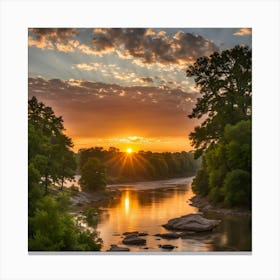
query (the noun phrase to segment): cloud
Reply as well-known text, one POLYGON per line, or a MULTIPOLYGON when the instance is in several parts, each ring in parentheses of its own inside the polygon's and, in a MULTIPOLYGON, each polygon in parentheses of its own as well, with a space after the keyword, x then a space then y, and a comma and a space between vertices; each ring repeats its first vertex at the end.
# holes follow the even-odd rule
POLYGON ((153 83, 153 79, 149 77, 141 77, 140 80, 146 83, 153 83))
POLYGON ((180 31, 175 34, 171 35, 164 31, 155 31, 149 28, 96 28, 92 30, 92 34, 87 34, 92 37, 91 43, 81 41, 78 33, 79 29, 67 28, 29 28, 29 46, 34 46, 43 49, 56 50, 60 52, 70 52, 79 51, 83 53, 97 55, 101 56, 107 53, 116 53, 120 58, 127 59, 133 59, 137 65, 142 66, 156 63, 165 65, 172 64, 185 65, 195 60, 201 56, 207 56, 215 51, 219 51, 219 47, 212 42, 198 35, 180 31))
POLYGON ((141 60, 138 65, 142 63, 149 64, 157 62, 163 64, 167 64, 171 63, 176 64, 185 64, 192 61, 201 56, 208 55, 215 51, 220 50, 213 42, 206 39, 201 36, 184 32, 181 31, 172 36, 163 31, 156 32, 151 29, 139 28, 100 28, 98 29, 94 29, 93 48, 96 52, 107 52, 109 51, 118 53, 123 58, 137 58, 141 60))
POLYGON ((77 36, 77 30, 73 28, 29 28, 29 32, 33 33, 37 39, 37 40, 41 40, 44 38, 56 38, 60 40, 61 41, 66 41, 71 37, 77 36))
POLYGON ((252 34, 252 29, 250 28, 240 28, 238 31, 233 34, 233 35, 238 36, 246 36, 252 34))
MULTIPOLYGON (((80 137, 84 138, 89 137, 111 137, 115 135, 125 134, 129 136, 138 135, 148 137, 175 137, 186 135, 191 131, 190 122, 187 117, 190 112, 196 97, 194 94, 186 92, 181 89, 173 89, 168 87, 162 88, 151 86, 121 86, 114 84, 108 84, 91 82, 72 79, 65 81, 58 79, 54 79, 48 80, 40 78, 29 78, 28 92, 29 97, 36 96, 39 100, 52 107, 57 115, 62 115, 65 122, 65 126, 70 137, 80 137)), ((138 139, 131 138, 131 142, 138 139)))
POLYGON ((31 46, 35 46, 42 49, 53 49, 55 48, 60 51, 65 52, 73 51, 75 47, 77 47, 78 43, 77 41, 71 40, 70 42, 70 38, 76 37, 78 34, 77 30, 73 28, 29 28, 29 45, 31 46))

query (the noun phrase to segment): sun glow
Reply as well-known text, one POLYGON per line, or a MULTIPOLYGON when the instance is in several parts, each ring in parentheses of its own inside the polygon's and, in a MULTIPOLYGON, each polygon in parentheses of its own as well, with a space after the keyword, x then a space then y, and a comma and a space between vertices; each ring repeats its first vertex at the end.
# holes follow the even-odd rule
POLYGON ((131 154, 133 152, 132 148, 127 148, 126 151, 126 153, 131 154))

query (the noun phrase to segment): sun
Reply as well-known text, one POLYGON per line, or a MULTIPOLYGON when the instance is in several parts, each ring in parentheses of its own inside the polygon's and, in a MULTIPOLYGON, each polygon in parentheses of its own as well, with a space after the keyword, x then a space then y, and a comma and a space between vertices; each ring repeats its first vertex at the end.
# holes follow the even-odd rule
POLYGON ((127 148, 126 151, 126 153, 131 154, 133 152, 132 148, 127 148))

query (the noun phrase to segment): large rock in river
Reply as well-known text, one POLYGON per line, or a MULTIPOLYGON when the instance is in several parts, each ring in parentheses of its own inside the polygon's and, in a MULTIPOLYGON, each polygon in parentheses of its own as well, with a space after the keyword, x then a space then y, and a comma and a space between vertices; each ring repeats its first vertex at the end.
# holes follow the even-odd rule
POLYGON ((138 235, 134 235, 132 234, 127 236, 122 240, 123 244, 130 245, 144 245, 146 244, 146 240, 142 238, 138 237, 138 235))
POLYGON ((198 232, 211 230, 215 227, 220 223, 220 220, 210 220, 205 218, 201 216, 202 215, 197 213, 195 214, 190 214, 177 218, 176 218, 169 220, 167 224, 163 225, 165 228, 175 230, 185 230, 198 232))

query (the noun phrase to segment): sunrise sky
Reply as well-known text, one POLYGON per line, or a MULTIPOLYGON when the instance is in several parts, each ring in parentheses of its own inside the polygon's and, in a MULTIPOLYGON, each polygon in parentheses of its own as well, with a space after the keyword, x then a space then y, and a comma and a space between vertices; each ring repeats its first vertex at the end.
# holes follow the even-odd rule
POLYGON ((199 95, 192 79, 186 77, 185 73, 187 66, 200 56, 209 55, 213 52, 231 48, 238 44, 245 44, 251 46, 251 28, 168 28, 123 28, 119 29, 101 28, 30 28, 28 34, 29 51, 28 55, 29 97, 35 96, 46 105, 51 106, 56 114, 63 117, 67 135, 73 139, 75 152, 81 148, 100 146, 106 148, 113 146, 125 150, 130 147, 135 151, 141 150, 160 151, 187 151, 192 149, 189 142, 188 135, 199 122, 198 120, 190 120, 187 116, 191 111, 199 95))

